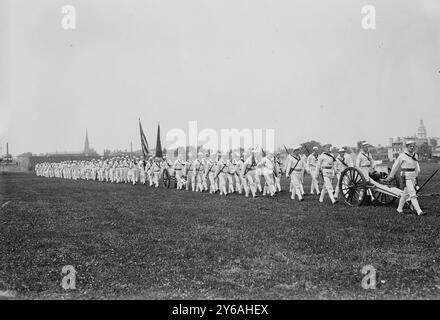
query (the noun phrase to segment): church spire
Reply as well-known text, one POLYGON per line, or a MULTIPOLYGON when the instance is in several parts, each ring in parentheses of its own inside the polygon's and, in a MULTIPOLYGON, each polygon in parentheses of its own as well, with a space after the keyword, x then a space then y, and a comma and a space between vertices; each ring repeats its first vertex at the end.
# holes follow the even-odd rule
POLYGON ((90 153, 90 149, 88 135, 88 131, 86 128, 86 134, 84 146, 84 153, 86 154, 90 153))

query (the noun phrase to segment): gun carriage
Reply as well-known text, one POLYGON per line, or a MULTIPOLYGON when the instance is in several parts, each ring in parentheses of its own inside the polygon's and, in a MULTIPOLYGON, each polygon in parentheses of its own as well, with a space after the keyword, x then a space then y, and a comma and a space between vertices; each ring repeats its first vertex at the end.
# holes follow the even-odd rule
POLYGON ((163 169, 162 168, 161 179, 164 187, 168 189, 170 188, 174 188, 173 189, 177 187, 177 181, 175 175, 172 171, 173 171, 171 167, 167 164, 166 163, 163 169))
POLYGON ((339 183, 339 190, 345 203, 351 206, 362 206, 366 201, 367 195, 372 194, 374 199, 381 204, 389 204, 394 202, 398 198, 402 196, 403 192, 400 188, 401 184, 400 180, 395 178, 388 182, 383 181, 388 177, 391 170, 386 166, 377 166, 375 171, 369 174, 369 179, 367 180, 363 173, 359 169, 352 167, 347 168, 341 173, 341 177, 339 183))

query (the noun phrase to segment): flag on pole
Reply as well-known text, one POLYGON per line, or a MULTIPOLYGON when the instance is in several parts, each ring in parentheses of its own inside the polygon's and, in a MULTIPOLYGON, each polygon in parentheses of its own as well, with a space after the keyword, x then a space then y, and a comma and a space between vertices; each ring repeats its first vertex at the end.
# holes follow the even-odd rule
POLYGON ((156 157, 162 158, 163 157, 162 150, 161 142, 160 137, 160 125, 158 124, 157 138, 156 147, 156 157))
POLYGON ((142 152, 144 157, 146 157, 149 153, 149 148, 147 140, 143 131, 141 123, 139 118, 140 135, 141 145, 142 152))

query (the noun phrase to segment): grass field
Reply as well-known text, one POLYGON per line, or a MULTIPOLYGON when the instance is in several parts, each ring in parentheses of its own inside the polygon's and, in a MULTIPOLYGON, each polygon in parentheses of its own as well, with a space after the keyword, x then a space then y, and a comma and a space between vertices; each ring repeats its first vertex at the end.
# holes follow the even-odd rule
MULTIPOLYGON (((316 196, 307 196, 304 202, 291 201, 285 192, 275 199, 265 198, 252 199, 237 195, 225 197, 214 195, 119 184, 41 178, 29 173, 10 173, 0 176, 0 292, 7 292, 11 297, 30 299, 87 299, 91 298, 146 299, 305 299, 310 298, 335 299, 440 298, 440 216, 439 211, 440 197, 420 197, 420 203, 430 213, 423 218, 412 214, 400 215, 395 212, 396 205, 352 208, 340 203, 334 206, 326 198, 326 203, 319 204, 316 196), (371 264, 377 271, 377 288, 369 290, 363 289, 361 268, 371 264), (61 268, 70 264, 76 269, 76 290, 63 290, 61 268)), ((439 192, 440 174, 425 192, 439 192)), ((423 167, 425 175, 420 178, 422 183, 435 166, 423 167)), ((306 192, 310 188, 306 178, 306 192)))

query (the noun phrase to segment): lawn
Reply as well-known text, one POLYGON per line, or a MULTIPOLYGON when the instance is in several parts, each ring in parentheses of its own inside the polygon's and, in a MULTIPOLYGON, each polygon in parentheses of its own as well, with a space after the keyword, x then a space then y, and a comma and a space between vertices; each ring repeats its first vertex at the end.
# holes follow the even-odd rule
MULTIPOLYGON (((316 196, 307 196, 304 202, 292 201, 285 192, 275 199, 262 197, 254 199, 238 195, 224 196, 151 188, 146 186, 42 178, 30 173, 8 173, 0 176, 0 291, 18 299, 304 299, 312 298, 331 299, 398 299, 440 298, 440 209, 440 196, 420 197, 421 206, 430 213, 423 218, 412 214, 400 215, 395 212, 396 205, 349 207, 342 203, 333 206, 328 199, 321 205, 316 196), (366 265, 372 265, 377 271, 377 289, 366 290, 360 285, 364 276, 360 270, 366 265), (76 290, 64 290, 61 285, 63 275, 61 271, 66 264, 76 269, 76 290)), ((440 173, 426 189, 425 193, 439 193, 440 173)), ((438 165, 423 165, 424 173, 421 183, 438 165)), ((310 188, 306 178, 306 192, 310 188)))

